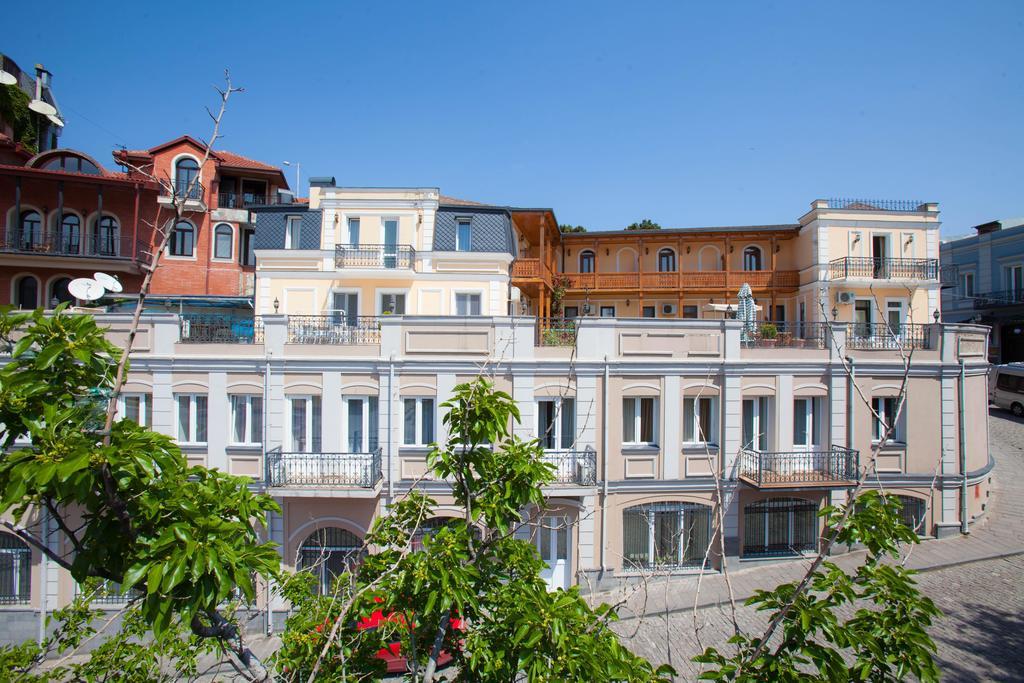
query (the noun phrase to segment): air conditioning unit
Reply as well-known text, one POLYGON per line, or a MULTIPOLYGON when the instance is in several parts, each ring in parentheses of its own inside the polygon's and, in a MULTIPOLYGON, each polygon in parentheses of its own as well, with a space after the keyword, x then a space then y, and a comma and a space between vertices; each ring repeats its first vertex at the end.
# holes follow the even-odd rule
POLYGON ((676 315, 677 306, 674 304, 662 304, 662 315, 676 315))
POLYGON ((837 303, 842 304, 851 304, 854 302, 855 296, 853 292, 845 291, 841 291, 837 293, 836 298, 837 303))

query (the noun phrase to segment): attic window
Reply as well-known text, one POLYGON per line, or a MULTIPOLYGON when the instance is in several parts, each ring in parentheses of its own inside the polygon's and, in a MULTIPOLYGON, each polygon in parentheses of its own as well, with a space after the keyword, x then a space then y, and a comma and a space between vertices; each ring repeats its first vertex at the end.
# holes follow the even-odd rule
POLYGON ((456 218, 456 251, 471 251, 471 218, 456 218))

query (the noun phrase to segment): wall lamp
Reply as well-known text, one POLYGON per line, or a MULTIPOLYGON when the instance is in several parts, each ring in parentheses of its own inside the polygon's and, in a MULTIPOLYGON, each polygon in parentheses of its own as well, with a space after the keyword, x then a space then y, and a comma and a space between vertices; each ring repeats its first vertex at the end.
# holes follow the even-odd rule
POLYGON ((274 312, 277 313, 279 309, 280 303, 279 299, 276 296, 273 302, 273 304, 274 312))

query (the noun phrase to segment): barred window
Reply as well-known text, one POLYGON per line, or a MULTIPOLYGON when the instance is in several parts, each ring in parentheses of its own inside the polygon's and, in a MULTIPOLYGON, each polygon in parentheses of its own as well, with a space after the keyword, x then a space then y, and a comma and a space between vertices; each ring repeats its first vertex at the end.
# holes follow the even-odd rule
POLYGON ((640 568, 688 568, 701 567, 704 563, 710 542, 711 528, 711 507, 696 503, 667 502, 634 506, 623 511, 623 552, 626 570, 640 568))
POLYGON ((312 572, 317 578, 317 591, 321 593, 330 593, 335 578, 349 569, 359 558, 363 549, 363 543, 356 535, 347 530, 335 527, 326 527, 317 530, 306 539, 299 550, 298 569, 312 572))
POLYGON ((29 602, 31 587, 31 550, 26 544, 16 537, 7 533, 0 533, 0 604, 23 604, 29 602))
POLYGON ((744 509, 744 540, 743 553, 744 557, 790 555, 817 548, 818 537, 818 504, 803 499, 785 498, 769 498, 746 505, 744 509))

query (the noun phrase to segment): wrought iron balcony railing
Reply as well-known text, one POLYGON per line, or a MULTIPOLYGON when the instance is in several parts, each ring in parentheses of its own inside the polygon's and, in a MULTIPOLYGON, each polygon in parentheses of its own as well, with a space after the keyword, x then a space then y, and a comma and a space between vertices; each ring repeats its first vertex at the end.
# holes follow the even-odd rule
POLYGON ((266 195, 246 192, 241 194, 226 192, 218 192, 218 207, 229 209, 243 209, 255 206, 265 206, 283 203, 280 199, 280 195, 276 194, 266 195))
POLYGON ((930 349, 930 341, 927 326, 922 324, 901 324, 893 327, 884 323, 848 323, 847 330, 846 347, 853 349, 888 349, 893 350, 930 349))
POLYGON ((974 308, 990 308, 1004 306, 1018 305, 1024 303, 1024 289, 1015 289, 976 294, 974 297, 974 308))
POLYGON ((859 210, 901 212, 917 212, 924 211, 925 202, 917 200, 866 199, 844 198, 829 198, 827 208, 835 210, 859 210))
POLYGON ((555 485, 568 485, 593 486, 597 484, 596 453, 594 449, 588 447, 583 450, 560 451, 552 450, 544 452, 544 461, 555 465, 555 485))
POLYGON ((288 328, 287 344, 326 344, 355 345, 380 343, 380 319, 376 317, 348 315, 344 311, 328 315, 289 315, 287 324, 288 328))
POLYGON ((378 448, 370 452, 360 453, 308 453, 282 452, 280 447, 266 453, 265 472, 265 482, 268 487, 309 487, 374 488, 382 479, 382 450, 378 448))
POLYGON ((80 231, 52 231, 32 230, 28 231, 10 230, 0 240, 0 251, 46 255, 128 259, 133 258, 131 238, 115 233, 82 235, 80 231))
POLYGON ((415 249, 409 245, 373 244, 338 244, 336 248, 335 263, 337 268, 380 269, 410 269, 414 267, 415 261, 415 249))
POLYGON ((894 279, 939 280, 939 259, 890 258, 874 257, 843 257, 830 262, 830 279, 837 280, 856 278, 871 279, 894 279))
POLYGON ((248 317, 210 314, 182 314, 181 319, 181 330, 180 339, 181 343, 197 343, 258 344, 263 343, 263 329, 262 318, 255 316, 248 317))
POLYGON ((173 186, 174 198, 192 200, 202 201, 204 197, 204 188, 200 182, 193 183, 184 179, 180 179, 175 181, 173 186))
POLYGON ((740 458, 739 477, 754 486, 759 487, 830 486, 847 485, 859 479, 859 451, 841 446, 833 445, 824 449, 783 452, 760 452, 746 448, 741 449, 740 458))
POLYGON ((827 323, 817 322, 778 322, 756 321, 752 329, 744 329, 741 333, 741 343, 743 348, 794 348, 823 349, 827 347, 829 336, 829 327, 827 323))
POLYGON ((553 319, 537 318, 537 338, 536 345, 541 346, 574 347, 576 343, 577 323, 576 319, 553 319))

